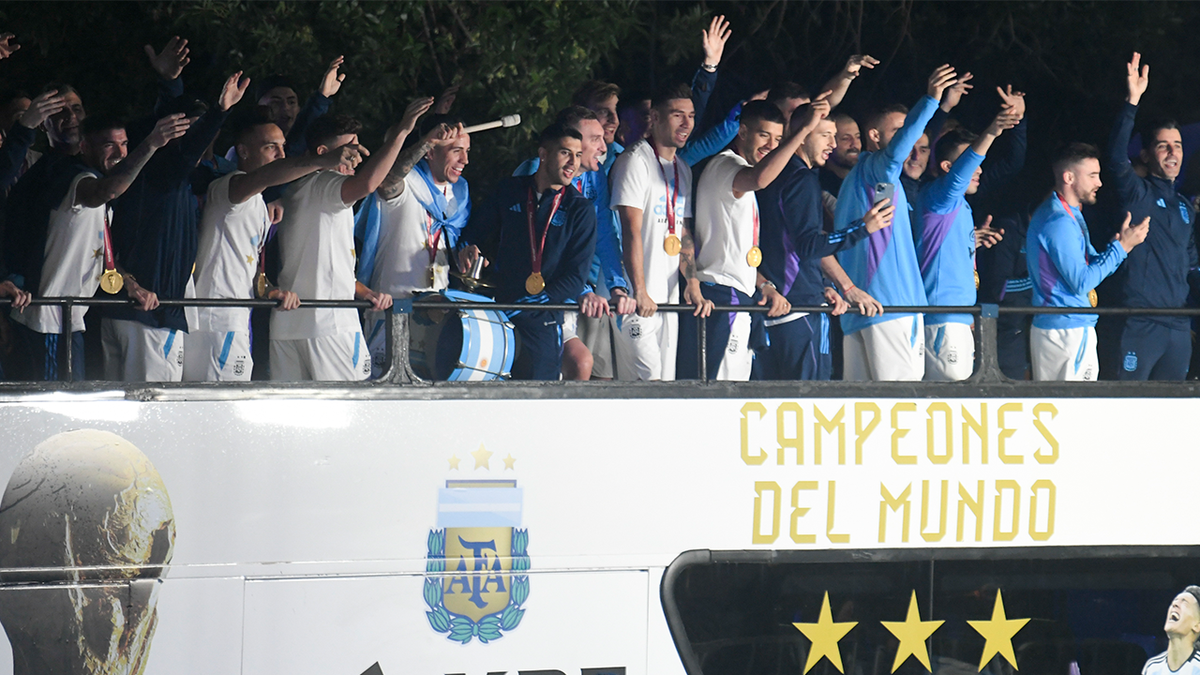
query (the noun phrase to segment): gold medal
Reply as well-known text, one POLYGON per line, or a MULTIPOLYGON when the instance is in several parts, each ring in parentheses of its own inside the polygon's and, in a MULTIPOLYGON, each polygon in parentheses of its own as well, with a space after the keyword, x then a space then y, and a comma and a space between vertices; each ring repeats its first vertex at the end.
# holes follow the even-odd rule
POLYGON ((682 248, 681 241, 679 237, 671 233, 664 241, 664 251, 670 256, 675 256, 679 254, 682 248))
POLYGON ((1098 295, 1095 289, 1093 289, 1088 292, 1088 299, 1092 308, 1098 307, 1098 295))
POLYGON ((257 297, 265 299, 268 298, 269 289, 268 288, 268 280, 265 272, 261 272, 256 276, 255 288, 257 297))
POLYGON ((974 271, 974 281, 976 290, 980 289, 980 277, 977 271, 974 271))
POLYGON ((758 246, 754 246, 747 252, 747 262, 750 267, 755 268, 759 267, 762 261, 762 253, 758 246))
POLYGON ((534 272, 528 277, 525 284, 526 291, 531 295, 535 295, 542 292, 545 288, 545 282, 541 273, 534 272))
POLYGON ((114 269, 104 270, 100 280, 100 288, 105 292, 109 294, 116 294, 122 289, 124 284, 122 275, 114 269))

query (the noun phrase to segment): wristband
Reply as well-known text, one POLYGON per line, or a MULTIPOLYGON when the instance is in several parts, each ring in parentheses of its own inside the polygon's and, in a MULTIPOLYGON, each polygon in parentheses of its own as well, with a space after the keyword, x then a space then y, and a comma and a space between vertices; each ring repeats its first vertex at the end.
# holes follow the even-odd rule
POLYGON ((702 62, 701 67, 703 69, 707 72, 712 73, 717 71, 717 65, 710 65, 706 63, 702 62))

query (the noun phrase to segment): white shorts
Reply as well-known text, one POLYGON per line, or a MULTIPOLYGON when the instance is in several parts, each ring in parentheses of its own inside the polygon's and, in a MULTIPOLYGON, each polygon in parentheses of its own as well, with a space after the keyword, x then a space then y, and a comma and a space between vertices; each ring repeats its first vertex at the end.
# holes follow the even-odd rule
MULTIPOLYGON (((620 343, 618 324, 616 315, 610 314, 595 318, 591 318, 581 315, 577 317, 576 335, 586 347, 593 357, 592 379, 615 379, 614 364, 614 351, 620 343)), ((564 325, 564 340, 566 340, 566 329, 564 325)))
POLYGON ((650 317, 643 317, 633 314, 621 317, 619 338, 617 348, 618 365, 617 370, 621 380, 651 380, 674 381, 676 369, 676 348, 678 328, 678 318, 675 313, 659 312, 650 317))
POLYGON ((716 378, 719 381, 749 381, 753 363, 754 353, 749 347, 751 324, 751 314, 743 312, 733 313, 734 319, 730 331, 729 338, 722 355, 716 378))
POLYGON ((184 332, 166 328, 153 328, 136 321, 102 318, 101 335, 105 367, 105 379, 112 381, 135 382, 179 382, 182 378, 185 357, 184 332))
POLYGON ((1096 335, 1094 327, 1083 327, 1064 329, 1044 329, 1033 327, 1030 332, 1030 348, 1032 367, 1032 376, 1035 381, 1096 381, 1098 377, 1098 359, 1096 345, 1096 335))
POLYGON ((569 311, 564 311, 563 316, 563 320, 561 325, 562 333, 562 342, 565 343, 570 340, 579 338, 578 333, 578 322, 580 317, 580 313, 569 311))
POLYGON ((923 378, 925 369, 923 315, 917 314, 893 319, 872 325, 843 337, 843 378, 847 381, 919 381, 923 378))
POLYGON ((271 379, 275 381, 358 381, 367 379, 371 373, 371 357, 361 331, 352 331, 313 339, 287 340, 270 339, 271 379))
POLYGON ((973 370, 975 346, 974 334, 969 324, 948 322, 937 324, 926 324, 924 330, 926 347, 925 356, 925 381, 964 381, 972 375, 973 370))
POLYGON ((250 381, 253 367, 251 352, 249 331, 233 331, 221 332, 193 331, 186 335, 183 374, 183 381, 250 381))

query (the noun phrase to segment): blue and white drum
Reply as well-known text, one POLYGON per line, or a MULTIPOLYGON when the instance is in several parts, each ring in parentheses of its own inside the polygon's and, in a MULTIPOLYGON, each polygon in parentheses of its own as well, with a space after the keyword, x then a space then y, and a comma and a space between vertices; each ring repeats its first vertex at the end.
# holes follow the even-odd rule
MULTIPOLYGON (((438 310, 414 309, 410 322, 410 363, 414 373, 423 379, 443 381, 481 381, 509 379, 516 350, 516 339, 513 326, 503 311, 482 309, 438 310)), ((445 290, 440 292, 423 294, 415 300, 440 298, 454 302, 493 302, 491 298, 455 290, 445 290)))

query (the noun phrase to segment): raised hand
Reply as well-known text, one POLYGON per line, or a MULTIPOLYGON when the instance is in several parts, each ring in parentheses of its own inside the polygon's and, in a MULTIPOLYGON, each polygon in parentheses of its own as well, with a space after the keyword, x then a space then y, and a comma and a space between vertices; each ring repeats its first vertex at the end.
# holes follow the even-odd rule
POLYGON ((940 101, 943 93, 947 88, 953 86, 956 82, 957 74, 954 67, 948 64, 944 64, 933 71, 928 80, 927 92, 930 97, 940 101))
POLYGON ((1015 127, 1020 121, 1020 116, 1014 113, 1009 108, 1003 107, 984 132, 984 134, 997 137, 1005 130, 1015 127))
POLYGON ((241 100, 247 90, 250 82, 250 78, 242 78, 242 71, 237 71, 228 78, 224 84, 218 102, 218 107, 223 111, 227 111, 241 100))
POLYGON ((1127 101, 1134 105, 1138 104, 1148 85, 1148 81, 1149 65, 1141 65, 1139 72, 1141 54, 1137 52, 1133 52, 1132 60, 1127 65, 1127 86, 1128 94, 1127 101))
POLYGON ((464 133, 464 127, 462 123, 452 127, 443 123, 432 129, 426 134, 425 138, 435 146, 446 146, 451 144, 456 140, 464 133))
POLYGON ((0 35, 0 59, 9 58, 16 50, 20 49, 20 45, 15 42, 16 38, 13 33, 6 32, 0 35))
POLYGON ((320 156, 318 161, 324 169, 334 170, 345 175, 353 175, 356 167, 370 154, 366 147, 355 144, 349 144, 320 156))
POLYGON ((702 29, 702 44, 705 56, 704 63, 711 66, 716 66, 720 63, 726 43, 731 33, 728 22, 722 14, 713 18, 707 30, 702 29))
POLYGON ((184 136, 193 120, 188 118, 182 113, 177 113, 159 119, 146 139, 147 145, 156 150, 163 147, 172 140, 184 136))
POLYGON ((1131 214, 1127 212, 1120 230, 1114 238, 1114 240, 1118 241, 1125 250, 1127 254, 1144 241, 1148 233, 1150 221, 1150 217, 1148 216, 1135 226, 1131 226, 1131 214))
POLYGON ((58 95, 57 90, 49 90, 39 95, 33 99, 30 106, 19 119, 19 123, 29 129, 36 129, 50 117, 59 112, 66 106, 65 98, 58 95))
POLYGON ((326 97, 331 97, 339 91, 340 87, 346 76, 338 72, 340 67, 344 61, 344 56, 337 56, 330 64, 322 79, 319 89, 319 93, 326 97))
POLYGON ((165 80, 173 80, 179 77, 183 69, 190 61, 188 55, 190 50, 186 47, 189 41, 174 35, 166 44, 160 52, 156 54, 152 46, 148 44, 144 46, 144 50, 147 55, 154 70, 165 80))
POLYGON ((942 96, 940 106, 943 111, 948 113, 960 103, 961 99, 974 85, 968 83, 973 78, 973 74, 969 72, 963 75, 956 83, 946 89, 942 96))
POLYGON ((862 68, 872 69, 881 62, 870 55, 851 55, 842 71, 852 79, 861 75, 862 68))
POLYGON ((461 85, 455 84, 447 88, 437 97, 433 110, 435 114, 444 115, 449 113, 454 102, 461 85))
POLYGON ((433 105, 434 101, 434 97, 422 97, 414 100, 408 105, 402 118, 398 126, 398 131, 407 135, 414 129, 419 118, 427 112, 433 105))
POLYGON ((1004 229, 993 229, 991 225, 993 217, 989 214, 981 227, 975 230, 975 248, 983 247, 990 248, 1003 239, 1004 229))
POLYGON ((1019 119, 1023 119, 1026 109, 1024 92, 1014 92, 1010 83, 1005 90, 997 86, 997 91, 1005 107, 1012 113, 1018 115, 1019 119))

